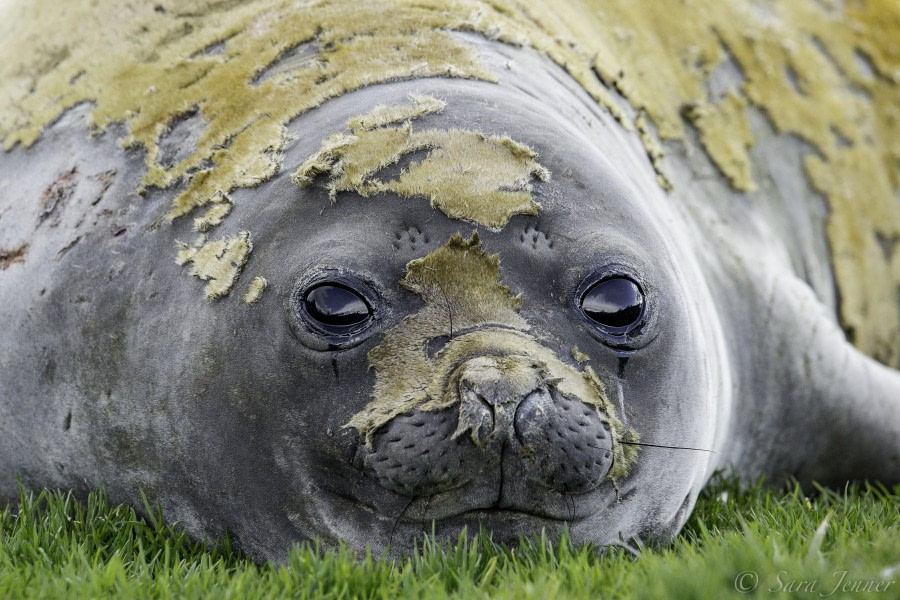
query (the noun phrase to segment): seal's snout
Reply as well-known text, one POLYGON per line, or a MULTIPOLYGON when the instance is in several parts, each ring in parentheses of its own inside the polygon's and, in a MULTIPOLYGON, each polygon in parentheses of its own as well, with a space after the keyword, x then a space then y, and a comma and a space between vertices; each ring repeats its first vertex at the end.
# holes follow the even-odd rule
POLYGON ((479 357, 468 361, 460 367, 457 391, 460 399, 458 425, 454 438, 470 430, 472 442, 479 446, 483 446, 490 441, 499 438, 517 436, 521 439, 522 432, 532 427, 546 415, 545 406, 552 401, 549 391, 535 368, 506 357, 479 357))
POLYGON ((393 418, 373 436, 371 449, 363 449, 365 468, 385 487, 405 496, 428 497, 433 518, 466 510, 496 507, 539 513, 563 496, 588 492, 598 487, 613 466, 613 436, 603 412, 558 388, 560 381, 549 373, 545 364, 522 355, 484 355, 466 359, 451 370, 445 387, 448 398, 456 398, 441 410, 429 410, 424 406, 393 418))

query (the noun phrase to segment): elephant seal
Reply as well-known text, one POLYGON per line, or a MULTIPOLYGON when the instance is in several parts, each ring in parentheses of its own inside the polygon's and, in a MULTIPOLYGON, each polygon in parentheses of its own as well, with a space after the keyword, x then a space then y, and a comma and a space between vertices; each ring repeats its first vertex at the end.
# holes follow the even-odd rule
MULTIPOLYGON (((762 115, 767 88, 745 81, 754 108, 735 83, 760 73, 722 22, 715 33, 730 45, 707 82, 714 101, 684 104, 677 116, 694 125, 676 137, 649 89, 583 61, 585 53, 549 34, 579 27, 486 3, 272 4, 140 8, 102 40, 123 56, 69 39, 56 52, 36 45, 36 60, 9 72, 0 128, 7 150, 0 158, 0 435, 0 491, 12 497, 17 475, 28 486, 107 487, 113 500, 138 503, 141 489, 194 536, 232 535, 255 558, 282 560, 291 544, 314 538, 359 547, 408 549, 424 530, 449 539, 479 524, 505 542, 542 529, 602 545, 669 539, 682 527, 701 488, 715 470, 833 483, 859 478, 900 481, 900 374, 853 347, 840 323, 873 355, 889 364, 897 359, 896 298, 881 294, 893 275, 897 209, 875 193, 853 219, 840 198, 857 184, 846 163, 890 188, 878 162, 860 162, 866 144, 842 125, 840 108, 819 119, 830 135, 815 157, 789 130, 791 114, 807 125, 804 98, 830 93, 820 79, 780 116, 762 115), (827 199, 821 189, 834 173, 851 174, 827 199), (854 281, 840 263, 884 279, 854 281), (838 321, 849 305, 870 307, 850 320, 838 321)), ((879 81, 871 84, 873 114, 893 89, 886 57, 865 46, 879 81)), ((83 22, 109 28, 102 11, 81 8, 83 22)), ((29 16, 18 14, 22 27, 4 38, 27 44, 29 16)), ((803 62, 794 57, 793 78, 806 82, 803 62)), ((754 15, 770 29, 775 16, 754 15)))

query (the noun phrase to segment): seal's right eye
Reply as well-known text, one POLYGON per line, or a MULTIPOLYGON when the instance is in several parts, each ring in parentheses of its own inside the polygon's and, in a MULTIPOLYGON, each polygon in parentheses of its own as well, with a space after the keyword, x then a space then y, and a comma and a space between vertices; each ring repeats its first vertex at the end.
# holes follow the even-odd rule
POLYGON ((303 295, 301 304, 303 316, 313 327, 329 335, 348 335, 359 331, 364 328, 372 316, 373 312, 371 307, 360 293, 344 285, 333 282, 322 282, 308 289, 303 295))

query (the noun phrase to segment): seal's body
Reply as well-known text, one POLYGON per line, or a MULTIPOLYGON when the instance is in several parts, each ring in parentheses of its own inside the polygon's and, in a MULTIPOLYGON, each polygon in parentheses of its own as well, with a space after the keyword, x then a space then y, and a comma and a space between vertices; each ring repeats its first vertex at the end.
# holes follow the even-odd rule
MULTIPOLYGON (((260 558, 282 558, 290 544, 315 536, 360 547, 408 547, 423 530, 453 537, 462 527, 484 525, 500 540, 568 524, 574 539, 602 544, 672 537, 683 524, 701 488, 714 470, 836 483, 859 477, 900 481, 900 374, 855 350, 842 332, 826 203, 800 171, 804 144, 774 131, 759 112, 747 112, 755 143, 749 155, 758 189, 739 192, 691 138, 667 145, 666 159, 648 151, 653 132, 638 114, 636 131, 622 125, 631 108, 617 99, 619 114, 548 56, 469 33, 454 33, 446 43, 456 63, 443 71, 430 62, 406 72, 372 69, 371 81, 326 94, 306 111, 284 112, 286 131, 251 160, 256 138, 267 136, 278 111, 257 111, 244 128, 209 143, 225 101, 207 101, 165 112, 149 149, 137 124, 161 102, 142 103, 125 121, 132 149, 118 146, 126 130, 114 125, 90 139, 84 119, 100 109, 80 104, 40 130, 40 139, 9 149, 0 159, 0 490, 12 496, 17 475, 29 486, 108 487, 114 500, 138 501, 140 488, 196 536, 232 532, 243 548, 260 558), (192 153, 207 144, 209 165, 192 153)), ((315 61, 308 46, 292 46, 273 67, 256 71, 246 86, 293 85, 315 61)), ((206 81, 239 59, 240 36, 200 44, 213 65, 197 81, 206 81)), ((276 23, 257 7, 254 35, 276 23)), ((853 298, 881 307, 880 295, 857 289, 853 298)), ((164 92, 166 74, 160 81, 141 98, 164 92)), ((715 85, 726 85, 730 73, 713 73, 715 85)))

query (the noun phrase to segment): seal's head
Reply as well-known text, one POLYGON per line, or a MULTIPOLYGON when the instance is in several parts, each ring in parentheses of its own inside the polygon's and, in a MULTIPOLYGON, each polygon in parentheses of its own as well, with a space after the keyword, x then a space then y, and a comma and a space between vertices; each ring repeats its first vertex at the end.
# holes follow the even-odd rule
MULTIPOLYGON (((197 221, 174 219, 169 235, 153 235, 149 224, 168 215, 152 202, 134 204, 124 191, 111 198, 148 228, 123 251, 101 229, 68 253, 44 306, 52 333, 81 322, 83 334, 52 342, 58 368, 32 396, 52 393, 61 424, 66 473, 44 481, 104 483, 114 499, 133 498, 139 488, 197 537, 231 533, 243 549, 259 558, 283 559, 292 543, 319 537, 328 545, 407 549, 425 532, 447 538, 485 526, 498 541, 568 526, 574 540, 604 545, 671 535, 683 522, 709 471, 709 452, 679 448, 714 449, 722 395, 730 392, 718 317, 693 243, 693 225, 663 193, 637 133, 624 130, 548 58, 481 39, 472 46, 504 78, 498 82, 440 78, 380 83, 333 97, 288 123, 284 147, 265 156, 280 172, 264 182, 215 195, 197 221), (108 285, 120 269, 79 267, 102 264, 127 256, 120 284, 108 285), (205 236, 174 251, 172 239, 191 240, 197 229, 205 236)), ((119 168, 122 181, 136 181, 147 166, 142 157, 130 154, 119 168)), ((223 149, 222 163, 238 177, 245 165, 223 149)))
MULTIPOLYGON (((301 534, 347 540, 357 545, 407 547, 423 532, 455 537, 463 527, 491 529, 495 539, 508 540, 544 529, 558 533, 567 525, 576 540, 604 544, 673 534, 682 525, 707 474, 709 453, 666 447, 713 448, 714 397, 723 381, 713 360, 720 330, 698 265, 640 147, 615 125, 580 131, 576 123, 599 118, 572 91, 559 111, 495 85, 418 81, 413 96, 407 83, 354 93, 323 106, 315 122, 299 120, 296 145, 284 157, 296 166, 292 189, 295 217, 270 215, 272 231, 300 231, 296 251, 278 257, 285 283, 279 314, 287 313, 292 338, 276 338, 294 397, 270 426, 282 432, 271 439, 279 476, 289 483, 288 518, 301 534)), ((254 193, 287 194, 284 180, 254 193)))

